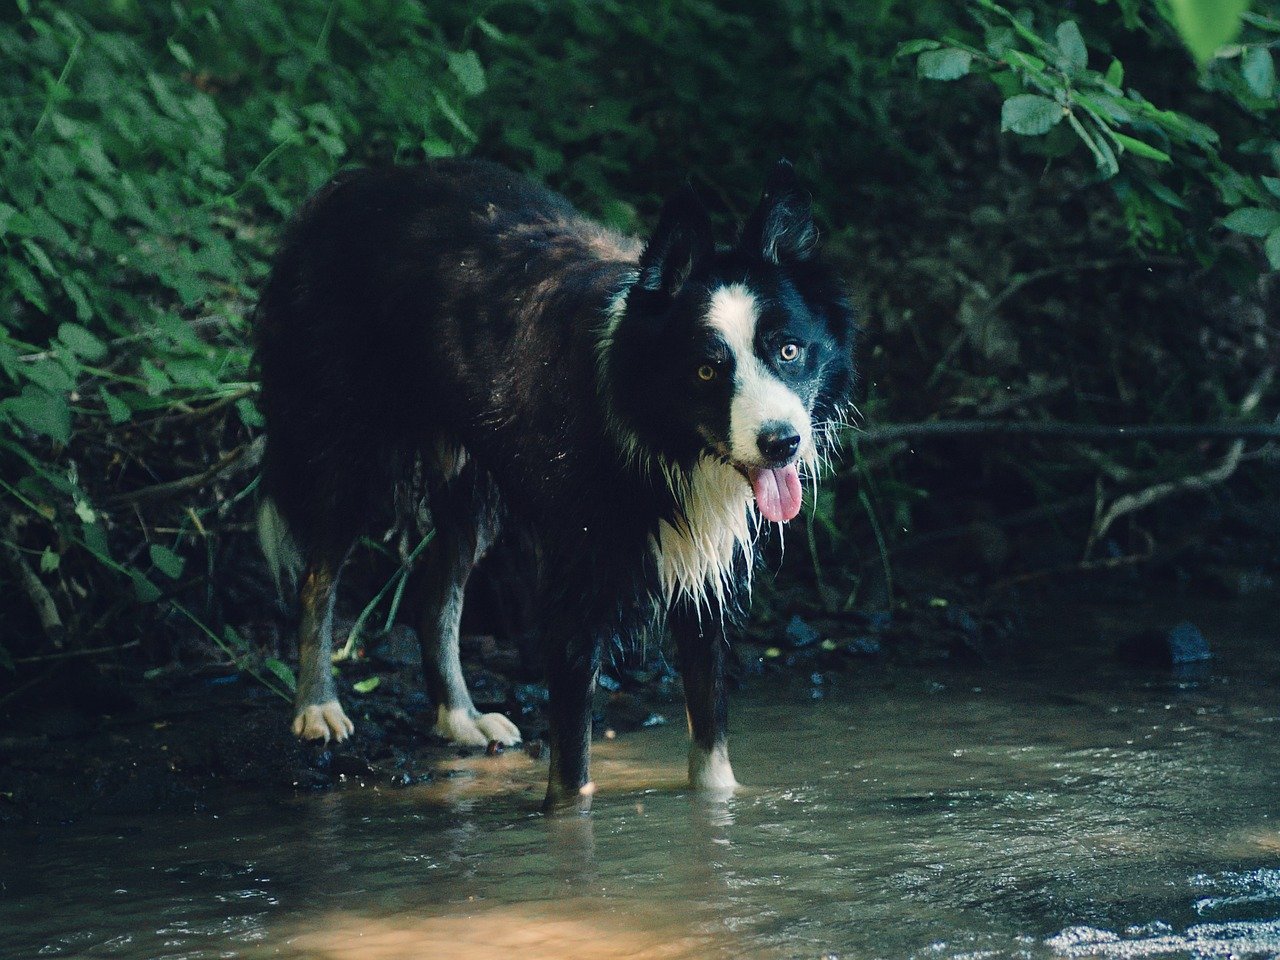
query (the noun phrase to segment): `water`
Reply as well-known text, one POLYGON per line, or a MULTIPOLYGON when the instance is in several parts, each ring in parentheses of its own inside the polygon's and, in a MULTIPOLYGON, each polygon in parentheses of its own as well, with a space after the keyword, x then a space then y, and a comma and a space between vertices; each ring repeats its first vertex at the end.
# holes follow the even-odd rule
POLYGON ((1280 957, 1280 662, 1269 605, 1201 604, 1190 609, 1046 608, 1029 625, 1041 648, 1018 666, 968 672, 871 667, 816 683, 760 677, 735 697, 733 755, 746 789, 726 805, 700 801, 683 791, 683 731, 677 722, 597 745, 595 772, 600 789, 591 817, 544 818, 536 812, 546 765, 518 755, 453 762, 455 777, 413 789, 354 788, 329 794, 222 805, 217 814, 124 818, 43 832, 38 842, 9 840, 0 870, 0 955, 8 957, 291 958, 314 960, 699 958, 1280 957), (1117 631, 1140 620, 1169 624, 1189 612, 1219 652, 1208 680, 1126 671, 1099 657, 1117 631))

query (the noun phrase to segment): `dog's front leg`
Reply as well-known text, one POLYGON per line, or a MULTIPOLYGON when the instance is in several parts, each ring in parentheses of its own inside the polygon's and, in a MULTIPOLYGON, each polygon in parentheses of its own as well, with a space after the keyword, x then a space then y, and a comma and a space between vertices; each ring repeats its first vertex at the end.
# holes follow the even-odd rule
POLYGON ((331 738, 340 742, 353 733, 354 726, 343 710, 337 698, 331 663, 334 601, 337 583, 337 564, 313 561, 308 565, 300 590, 299 660, 293 733, 304 740, 322 739, 327 743, 331 738))
POLYGON ((550 772, 544 812, 565 808, 589 809, 591 795, 594 791, 589 770, 593 700, 599 663, 599 642, 595 639, 557 632, 549 636, 546 645, 546 658, 549 699, 550 772))
POLYGON ((690 785, 695 789, 713 794, 728 794, 738 785, 729 761, 727 742, 727 698, 725 664, 728 645, 723 619, 717 611, 702 610, 701 617, 685 603, 671 610, 670 625, 675 640, 685 694, 690 739, 688 764, 690 785))

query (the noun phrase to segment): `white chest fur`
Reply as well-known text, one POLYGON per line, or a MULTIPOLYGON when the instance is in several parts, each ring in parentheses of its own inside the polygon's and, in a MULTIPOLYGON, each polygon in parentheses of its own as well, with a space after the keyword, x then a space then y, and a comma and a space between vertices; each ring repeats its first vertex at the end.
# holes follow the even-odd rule
POLYGON ((667 602, 687 597, 700 608, 724 599, 733 581, 735 554, 740 546, 745 557, 749 577, 754 554, 753 546, 759 523, 750 489, 738 471, 720 460, 704 456, 687 477, 670 477, 675 495, 683 505, 686 522, 673 525, 663 520, 653 546, 667 602))

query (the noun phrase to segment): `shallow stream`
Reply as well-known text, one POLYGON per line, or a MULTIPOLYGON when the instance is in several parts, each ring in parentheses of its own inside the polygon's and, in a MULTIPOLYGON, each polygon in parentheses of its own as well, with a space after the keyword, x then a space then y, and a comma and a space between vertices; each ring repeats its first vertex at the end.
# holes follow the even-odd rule
POLYGON ((599 788, 590 817, 543 818, 537 811, 546 766, 521 754, 452 761, 454 775, 414 789, 351 788, 322 795, 226 800, 189 815, 118 817, 0 838, 0 957, 313 958, 317 960, 689 958, 886 958, 1280 956, 1280 615, 1271 603, 1175 607, 1046 607, 1027 623, 1037 649, 1017 663, 969 671, 875 666, 823 680, 755 678, 732 700, 732 757, 745 789, 728 803, 703 802, 683 790, 683 723, 675 722, 597 745, 594 772, 599 788), (1141 624, 1170 625, 1186 616, 1198 623, 1217 653, 1208 677, 1121 668, 1111 656, 1116 637, 1141 624))

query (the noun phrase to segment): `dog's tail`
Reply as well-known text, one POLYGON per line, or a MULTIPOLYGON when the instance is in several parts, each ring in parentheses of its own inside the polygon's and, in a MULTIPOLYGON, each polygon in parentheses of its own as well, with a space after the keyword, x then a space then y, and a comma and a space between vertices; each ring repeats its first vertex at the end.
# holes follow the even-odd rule
POLYGON ((257 528, 261 549, 279 596, 284 597, 286 582, 290 592, 296 590, 299 575, 303 565, 301 555, 286 523, 275 502, 270 497, 264 497, 259 506, 257 518, 257 528))

